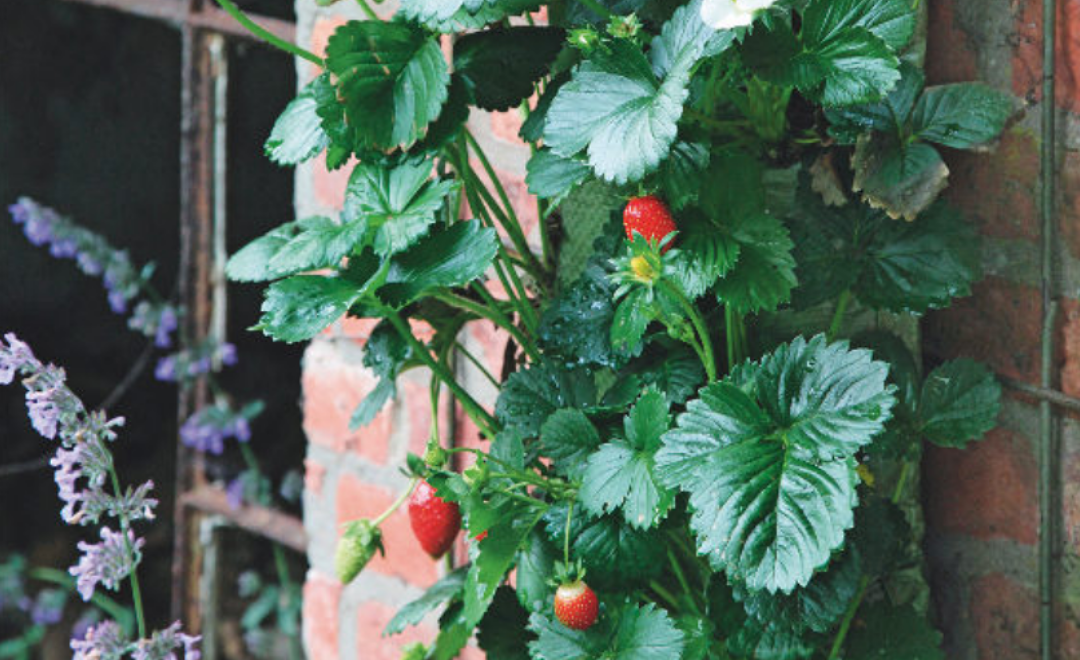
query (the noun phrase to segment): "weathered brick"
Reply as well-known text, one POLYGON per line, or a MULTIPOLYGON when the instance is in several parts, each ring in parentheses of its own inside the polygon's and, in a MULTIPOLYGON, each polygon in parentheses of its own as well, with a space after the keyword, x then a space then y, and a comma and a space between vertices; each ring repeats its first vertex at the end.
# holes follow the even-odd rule
POLYGON ((1036 137, 1032 132, 1018 127, 1004 133, 993 154, 953 151, 945 155, 950 171, 950 187, 946 194, 949 201, 960 209, 968 220, 978 227, 982 234, 1001 238, 1034 240, 1038 234, 1038 189, 1039 153, 1036 137))
POLYGON ((972 586, 970 604, 971 616, 975 634, 979 660, 1024 660, 1037 658, 1039 649, 1038 604, 1036 593, 1031 589, 999 573, 992 573, 977 579, 972 586))
POLYGON ((382 632, 396 612, 393 608, 377 602, 371 601, 361 605, 358 611, 356 621, 357 653, 356 658, 366 660, 399 660, 405 646, 416 642, 429 644, 436 634, 430 626, 424 624, 407 628, 402 633, 389 637, 383 637, 382 632))
MULTIPOLYGON (((386 556, 376 555, 365 569, 397 577, 409 583, 426 588, 438 578, 438 564, 421 549, 412 532, 405 506, 402 506, 381 525, 386 556)), ((339 534, 346 522, 361 518, 374 518, 383 512, 395 499, 396 494, 383 487, 363 482, 351 474, 344 474, 339 482, 337 496, 337 518, 339 534)))
POLYGON ((378 380, 373 372, 359 365, 344 363, 330 347, 318 347, 314 343, 309 350, 302 379, 304 398, 304 429, 310 441, 338 452, 355 451, 369 461, 382 464, 387 461, 392 418, 392 406, 385 407, 369 425, 355 431, 349 431, 349 421, 358 404, 376 387, 378 380))
POLYGON ((923 466, 927 522, 929 526, 941 531, 970 535, 981 539, 1008 538, 1027 544, 1036 544, 1038 517, 1036 488, 1037 478, 1037 463, 1029 439, 999 427, 979 441, 962 450, 929 447, 923 466))
MULTIPOLYGON (((1016 21, 1014 56, 1012 64, 1012 74, 1014 93, 1037 102, 1042 99, 1043 0, 1023 0, 1016 21)), ((1073 111, 1080 109, 1080 91, 1077 84, 1080 79, 1080 4, 1074 0, 1057 2, 1057 31, 1055 43, 1056 73, 1056 102, 1058 106, 1073 111)))
POLYGON ((1036 288, 1014 284, 1000 278, 990 277, 974 286, 974 295, 954 302, 951 308, 928 315, 924 324, 926 347, 931 354, 946 357, 964 356, 987 362, 991 368, 1007 376, 1036 383, 1040 365, 1038 349, 1041 331, 1041 305, 1039 293, 1036 288))
POLYGON ((929 14, 926 65, 926 73, 928 84, 941 84, 970 81, 978 78, 977 71, 976 55, 970 42, 969 36, 957 23, 955 13, 957 0, 935 0, 927 5, 929 14))
POLYGON ((303 593, 303 633, 309 660, 338 660, 338 611, 342 586, 335 580, 311 570, 304 586, 303 593))
POLYGON ((317 461, 309 458, 304 461, 305 469, 304 482, 304 486, 306 490, 316 495, 321 495, 326 471, 326 467, 321 464, 317 461))
POLYGON ((505 112, 492 112, 490 115, 490 125, 492 134, 499 139, 507 143, 524 145, 519 135, 520 128, 523 122, 521 114, 517 107, 505 112))
POLYGON ((321 205, 331 208, 338 209, 343 208, 345 197, 345 192, 350 174, 356 162, 353 158, 343 166, 335 170, 330 170, 326 167, 325 153, 313 160, 312 177, 313 187, 316 199, 321 205))

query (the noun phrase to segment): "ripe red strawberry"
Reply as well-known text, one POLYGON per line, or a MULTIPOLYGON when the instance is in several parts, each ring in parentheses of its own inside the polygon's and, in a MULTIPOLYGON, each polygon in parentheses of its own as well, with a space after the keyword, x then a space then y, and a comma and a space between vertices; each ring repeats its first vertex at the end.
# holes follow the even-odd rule
MULTIPOLYGON (((635 231, 651 242, 658 242, 672 232, 678 229, 666 204, 656 196, 649 195, 641 197, 635 197, 630 199, 623 212, 624 226, 628 240, 633 240, 633 235, 635 231)), ((669 242, 661 251, 665 252, 672 246, 669 242)))
POLYGON ((554 600, 554 609, 556 617, 566 627, 576 630, 585 630, 591 627, 597 620, 599 608, 598 598, 593 590, 579 579, 573 582, 563 583, 557 588, 554 600))
POLYGON ((435 488, 425 481, 420 481, 409 500, 408 511, 412 529, 421 546, 428 554, 437 559, 448 551, 461 527, 461 518, 459 506, 455 503, 447 503, 437 496, 435 488))

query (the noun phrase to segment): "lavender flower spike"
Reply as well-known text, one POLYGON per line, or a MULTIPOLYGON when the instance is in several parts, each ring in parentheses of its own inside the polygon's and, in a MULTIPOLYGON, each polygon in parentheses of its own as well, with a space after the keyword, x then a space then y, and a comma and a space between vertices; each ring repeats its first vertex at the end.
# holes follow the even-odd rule
POLYGON ((183 660, 200 660, 201 654, 196 645, 201 638, 197 636, 188 635, 182 632, 180 622, 175 622, 166 629, 154 633, 150 639, 138 641, 131 655, 132 660, 180 660, 176 651, 182 647, 183 651, 183 660))
POLYGON ((106 620, 95 626, 89 628, 83 638, 73 638, 69 644, 74 652, 73 660, 121 660, 128 651, 131 645, 127 640, 122 629, 119 624, 111 620, 106 620))
POLYGON ((33 354, 28 345, 22 342, 12 333, 7 333, 4 338, 8 344, 5 348, 4 342, 0 342, 0 385, 10 384, 13 380, 15 373, 21 370, 26 365, 35 361, 33 354))
POLYGON ((84 553, 76 566, 68 570, 77 579, 77 589, 84 601, 89 601, 99 583, 110 589, 116 590, 122 581, 130 574, 141 559, 141 549, 144 544, 143 539, 136 538, 133 531, 121 532, 114 532, 108 527, 101 527, 101 542, 96 545, 80 541, 77 548, 84 553))

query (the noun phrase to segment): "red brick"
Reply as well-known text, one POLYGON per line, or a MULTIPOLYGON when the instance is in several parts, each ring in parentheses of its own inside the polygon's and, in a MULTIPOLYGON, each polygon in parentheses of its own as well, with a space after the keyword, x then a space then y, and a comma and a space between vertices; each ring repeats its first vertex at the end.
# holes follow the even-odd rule
POLYGON ((1030 444, 1026 438, 1000 428, 991 432, 981 441, 971 444, 964 451, 931 447, 923 464, 925 503, 928 525, 942 531, 970 535, 981 539, 1008 538, 1027 544, 1035 544, 1037 540, 1037 463, 1030 444))
POLYGON ((928 315, 924 324, 926 346, 931 354, 950 357, 964 356, 987 362, 991 368, 1007 376, 1031 382, 1037 382, 1039 371, 1039 346, 1041 330, 1041 303, 1038 289, 1011 283, 1000 278, 990 277, 974 286, 974 295, 954 302, 952 308, 928 315))
POLYGON ((508 143, 523 145, 524 144, 519 136, 520 129, 523 122, 521 114, 517 107, 505 112, 492 112, 490 116, 491 133, 497 138, 508 143))
POLYGON ((307 364, 302 377, 304 398, 304 429, 311 442, 339 452, 354 451, 371 462, 384 464, 388 456, 389 437, 392 431, 392 405, 384 408, 369 425, 355 431, 349 431, 349 422, 354 411, 365 396, 374 389, 378 381, 373 373, 365 368, 331 362, 329 358, 316 364, 307 364))
MULTIPOLYGON (((1017 18, 1014 42, 1015 48, 1012 66, 1012 80, 1014 93, 1037 102, 1042 98, 1042 43, 1043 15, 1042 0, 1024 0, 1017 18)), ((1076 0, 1064 0, 1058 3, 1056 46, 1055 56, 1057 63, 1056 105, 1072 111, 1080 110, 1080 88, 1077 83, 1080 78, 1080 3, 1076 0)))
POLYGON ((1038 195, 1039 154, 1036 137, 1029 131, 1016 128, 1003 134, 1000 143, 992 154, 951 151, 946 156, 951 172, 947 197, 985 235, 1002 238, 1034 240, 1038 236, 1039 219, 1037 203, 1038 195))
POLYGON ((310 492, 316 495, 321 495, 323 485, 326 471, 326 468, 317 461, 312 459, 307 459, 304 461, 305 469, 305 489, 310 492))
MULTIPOLYGON (((325 54, 327 45, 330 37, 336 29, 346 22, 343 18, 318 18, 314 23, 307 48, 312 52, 321 56, 325 54)), ((312 63, 309 69, 310 73, 310 77, 314 77, 321 73, 321 69, 312 63)))
POLYGON ((342 587, 337 581, 312 571, 303 589, 303 615, 305 640, 310 660, 338 660, 338 609, 342 587))
MULTIPOLYGON (((400 578, 412 584, 423 587, 430 586, 438 577, 438 562, 429 557, 419 546, 412 532, 405 506, 402 506, 381 525, 386 556, 376 555, 365 569, 400 578)), ((396 494, 382 487, 364 483, 351 474, 344 474, 340 480, 337 493, 337 511, 338 533, 342 531, 345 523, 360 518, 376 518, 396 499, 396 494)))
POLYGON ((1060 201, 1059 207, 1061 218, 1059 225, 1060 236, 1068 246, 1070 251, 1074 257, 1080 257, 1080 154, 1069 150, 1064 156, 1062 166, 1059 171, 1060 201))
POLYGON ((1059 342, 1063 357, 1060 374, 1062 390, 1073 397, 1080 396, 1080 303, 1071 299, 1060 300, 1059 313, 1059 318, 1063 325, 1059 342))
POLYGON ((995 573, 978 578, 971 587, 970 611, 975 634, 979 660, 1033 660, 1038 657, 1039 645, 1038 602, 1034 591, 1001 574, 995 573))
POLYGON ((509 332, 498 328, 494 323, 485 320, 468 324, 468 332, 478 341, 483 352, 477 353, 473 347, 469 348, 479 360, 484 362, 487 369, 497 379, 504 368, 506 349, 509 338, 509 332))
POLYGON ((422 456, 425 450, 427 442, 431 436, 432 422, 430 387, 427 383, 418 383, 414 381, 404 379, 398 383, 398 390, 407 411, 408 427, 408 448, 410 452, 422 456))
POLYGON ((325 152, 313 160, 312 181, 316 200, 322 205, 335 209, 340 209, 344 206, 345 192, 349 177, 356 163, 355 159, 350 159, 344 166, 332 171, 326 167, 325 152))
POLYGON ((928 32, 927 39, 926 73, 929 84, 940 84, 970 81, 978 78, 975 56, 968 34, 958 26, 955 17, 955 6, 958 0, 937 0, 928 3, 929 18, 927 28, 928 32))
POLYGON ((357 657, 366 660, 399 660, 404 647, 412 643, 430 644, 437 632, 430 626, 424 624, 407 628, 400 634, 389 637, 382 636, 383 631, 396 612, 394 609, 377 602, 367 602, 360 606, 357 617, 357 657))

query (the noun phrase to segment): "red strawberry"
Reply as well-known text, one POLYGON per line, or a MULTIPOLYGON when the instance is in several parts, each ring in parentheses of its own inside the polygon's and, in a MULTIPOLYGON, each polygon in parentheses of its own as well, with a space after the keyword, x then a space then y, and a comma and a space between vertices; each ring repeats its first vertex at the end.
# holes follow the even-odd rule
POLYGON ((412 529, 422 548, 434 558, 439 558, 449 550, 461 526, 461 516, 458 504, 445 502, 436 495, 436 490, 425 481, 420 481, 409 500, 408 511, 412 529))
MULTIPOLYGON (((667 206, 662 200, 654 195, 630 198, 623 212, 624 226, 628 240, 632 240, 635 231, 651 242, 658 242, 672 232, 678 229, 667 206)), ((665 252, 672 246, 669 242, 661 252, 665 252)))
POLYGON ((556 591, 554 602, 555 615, 560 622, 567 627, 576 630, 585 630, 591 627, 597 620, 599 608, 598 598, 593 590, 579 579, 573 582, 561 584, 556 591))

